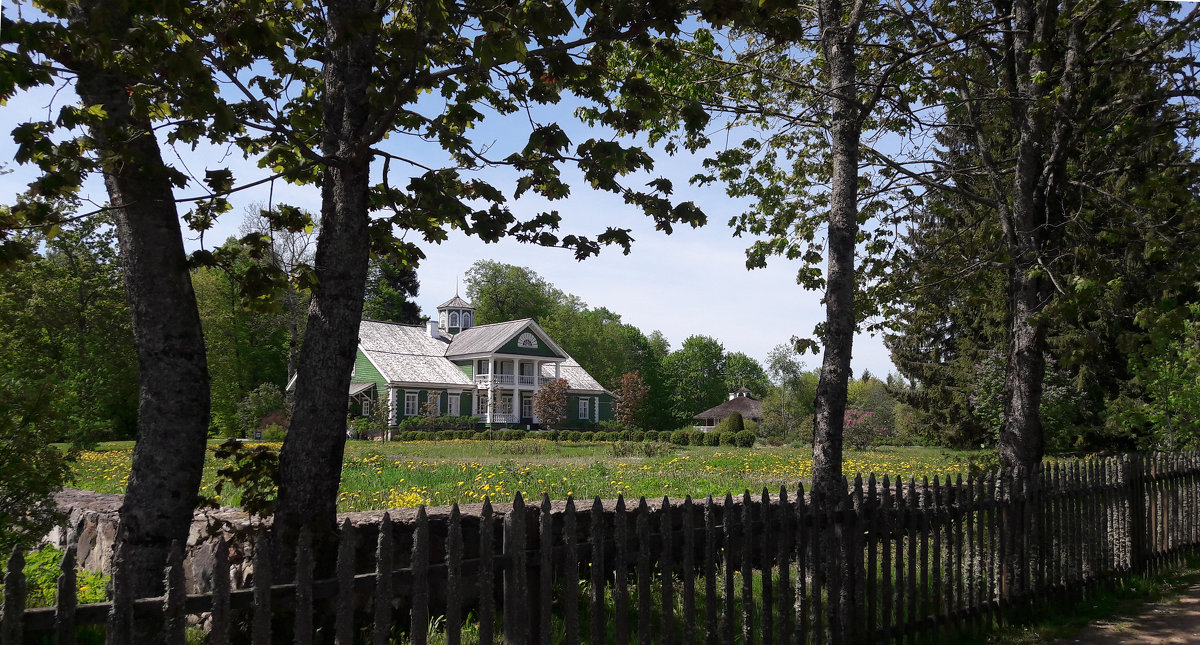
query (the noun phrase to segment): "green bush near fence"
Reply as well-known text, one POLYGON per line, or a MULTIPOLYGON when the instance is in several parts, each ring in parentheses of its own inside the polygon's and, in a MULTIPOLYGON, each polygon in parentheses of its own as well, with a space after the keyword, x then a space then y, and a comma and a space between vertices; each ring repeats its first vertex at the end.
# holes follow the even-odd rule
MULTIPOLYGON (((597 430, 542 430, 528 431, 514 428, 479 430, 474 424, 477 417, 439 417, 433 418, 419 417, 403 421, 392 433, 391 440, 404 442, 439 440, 517 441, 526 438, 565 442, 645 442, 649 443, 662 442, 678 446, 727 446, 748 448, 753 446, 756 435, 752 430, 732 431, 721 431, 719 426, 707 432, 689 427, 682 428, 672 431, 648 431, 621 429, 597 430), (444 429, 434 429, 440 426, 450 426, 444 429)), ((267 437, 264 433, 264 440, 282 440, 282 435, 267 437)), ((614 424, 609 424, 609 428, 620 428, 614 424)))
MULTIPOLYGON (((50 546, 44 546, 36 550, 25 554, 25 564, 22 570, 25 576, 27 593, 26 600, 28 609, 54 606, 57 600, 57 579, 61 572, 60 566, 65 552, 50 546)), ((106 598, 105 588, 109 578, 97 572, 76 569, 76 584, 78 603, 88 603, 103 602, 106 598)), ((0 565, 0 574, 5 573, 0 565)), ((0 594, 4 586, 0 583, 0 594)))

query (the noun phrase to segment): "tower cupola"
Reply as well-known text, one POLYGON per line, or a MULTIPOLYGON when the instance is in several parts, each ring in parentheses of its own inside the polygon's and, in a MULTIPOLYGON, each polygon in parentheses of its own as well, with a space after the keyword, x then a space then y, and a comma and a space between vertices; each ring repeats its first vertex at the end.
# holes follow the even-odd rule
POLYGON ((439 325, 446 335, 451 336, 474 326, 475 309, 473 305, 460 297, 456 292, 454 297, 438 307, 439 325))

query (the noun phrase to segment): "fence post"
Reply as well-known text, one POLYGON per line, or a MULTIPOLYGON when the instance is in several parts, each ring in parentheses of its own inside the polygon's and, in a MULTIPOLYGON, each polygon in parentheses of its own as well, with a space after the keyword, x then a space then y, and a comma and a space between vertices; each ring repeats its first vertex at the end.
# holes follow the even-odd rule
POLYGON ((255 538, 253 548, 253 595, 254 605, 251 630, 252 634, 251 640, 256 645, 266 645, 271 642, 271 578, 270 537, 267 529, 264 527, 259 529, 255 538))
POLYGON ((604 603, 604 590, 606 574, 604 562, 607 523, 602 502, 599 497, 595 495, 589 518, 589 531, 592 550, 589 566, 589 572, 591 581, 590 602, 591 642, 596 643, 603 641, 606 622, 604 603))
POLYGON ((117 546, 113 564, 111 602, 105 639, 106 645, 122 645, 132 642, 133 624, 133 599, 129 584, 128 566, 124 552, 124 547, 117 546))
POLYGON ((507 645, 528 645, 530 641, 528 617, 530 613, 526 561, 525 505, 519 492, 515 497, 510 511, 503 520, 503 551, 508 560, 503 579, 503 642, 507 645))
POLYGON ((183 552, 184 546, 177 540, 172 540, 168 556, 164 586, 164 595, 162 608, 163 618, 163 641, 171 645, 183 645, 186 641, 186 619, 184 613, 184 603, 186 599, 186 590, 184 589, 183 552))
POLYGON ((1129 508, 1129 520, 1127 524, 1129 531, 1129 541, 1130 549, 1129 560, 1132 572, 1141 574, 1145 569, 1145 509, 1144 484, 1141 455, 1126 456, 1123 461, 1123 479, 1128 490, 1129 508))
POLYGON ((379 528, 376 553, 375 587, 374 591, 372 645, 387 645, 390 639, 392 616, 392 579, 394 567, 393 553, 394 547, 390 514, 385 512, 379 528))
POLYGON ((355 530, 348 519, 344 519, 341 527, 337 560, 337 598, 335 606, 336 615, 335 622, 334 637, 336 645, 352 645, 353 639, 354 590, 353 583, 355 572, 355 530))
POLYGON ((410 638, 413 645, 425 645, 428 640, 430 617, 429 567, 430 563, 430 528, 426 509, 423 505, 419 507, 412 536, 412 544, 410 564, 412 575, 411 591, 410 638))
POLYGON ((14 548, 8 560, 6 572, 4 577, 3 614, 0 618, 0 642, 4 645, 15 645, 23 641, 23 621, 26 598, 26 582, 23 571, 24 563, 24 558, 19 546, 14 548))
MULTIPOLYGON (((75 614, 77 606, 76 553, 77 546, 73 544, 68 546, 63 556, 60 566, 61 573, 57 580, 57 598, 55 618, 57 645, 75 645, 76 639, 76 627, 75 614)), ((217 645, 227 645, 218 640, 217 645)))

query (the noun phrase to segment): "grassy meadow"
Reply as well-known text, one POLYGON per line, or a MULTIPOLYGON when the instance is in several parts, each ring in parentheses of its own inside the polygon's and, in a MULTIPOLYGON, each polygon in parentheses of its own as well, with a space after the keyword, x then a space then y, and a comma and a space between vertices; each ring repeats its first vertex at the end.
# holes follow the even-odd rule
MULTIPOLYGON (((751 448, 656 445, 661 452, 645 449, 642 444, 624 444, 624 452, 609 443, 556 443, 536 438, 517 441, 423 441, 384 443, 352 441, 347 443, 339 500, 341 512, 483 501, 483 497, 507 501, 518 491, 528 500, 548 492, 553 499, 604 497, 648 498, 722 496, 728 491, 794 488, 797 481, 809 481, 812 461, 809 447, 763 446, 751 448)), ((972 453, 908 447, 883 447, 867 452, 847 452, 844 464, 845 473, 875 473, 906 477, 966 475, 972 453)), ((74 469, 74 487, 108 493, 123 493, 129 472, 132 442, 112 442, 82 453, 74 469)), ((218 469, 224 464, 211 453, 217 444, 212 442, 204 476, 202 495, 213 495, 218 469)), ((239 495, 226 493, 217 500, 223 504, 238 506, 239 495)))

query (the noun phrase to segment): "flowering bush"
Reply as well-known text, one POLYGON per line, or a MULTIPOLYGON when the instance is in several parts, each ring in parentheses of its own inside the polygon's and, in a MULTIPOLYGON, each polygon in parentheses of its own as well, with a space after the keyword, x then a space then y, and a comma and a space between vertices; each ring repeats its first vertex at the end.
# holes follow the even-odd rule
POLYGON ((886 434, 888 428, 881 428, 879 417, 875 412, 847 409, 844 414, 843 427, 843 438, 845 443, 855 450, 866 450, 872 447, 882 435, 880 431, 886 434))

